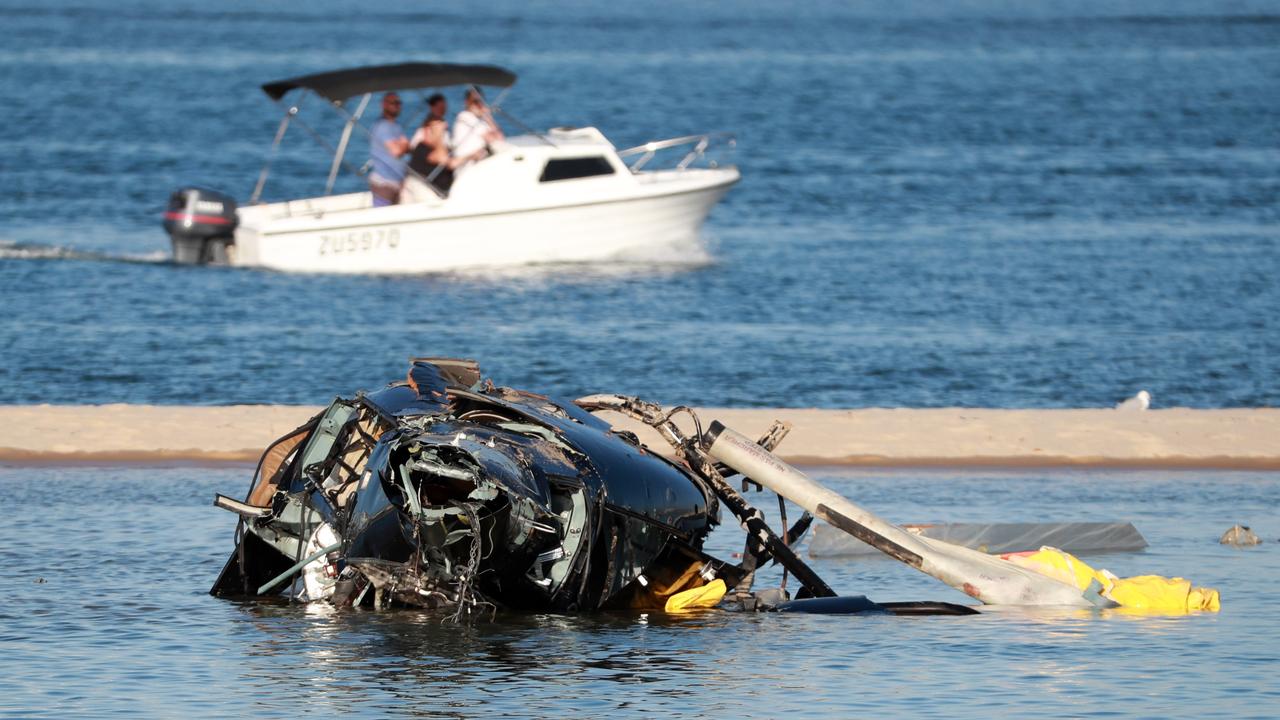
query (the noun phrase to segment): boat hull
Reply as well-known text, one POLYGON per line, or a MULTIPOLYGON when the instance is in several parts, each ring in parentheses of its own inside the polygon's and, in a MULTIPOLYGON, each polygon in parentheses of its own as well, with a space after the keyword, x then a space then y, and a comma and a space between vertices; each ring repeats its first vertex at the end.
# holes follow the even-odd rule
POLYGON ((604 261, 648 248, 694 241, 709 212, 739 178, 736 170, 724 169, 695 183, 661 183, 631 197, 598 198, 585 202, 478 212, 459 208, 451 211, 448 202, 359 209, 333 213, 307 213, 255 223, 243 217, 230 258, 231 264, 295 272, 390 274, 416 274, 484 267, 604 261))

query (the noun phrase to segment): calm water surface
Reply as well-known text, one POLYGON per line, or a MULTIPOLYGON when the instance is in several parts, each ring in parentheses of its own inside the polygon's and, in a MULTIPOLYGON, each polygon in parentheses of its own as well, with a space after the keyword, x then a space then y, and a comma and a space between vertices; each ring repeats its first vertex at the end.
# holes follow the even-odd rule
MULTIPOLYGON (((402 376, 409 354, 475 356, 499 382, 571 397, 601 391, 639 394, 659 402, 741 406, 1107 406, 1145 387, 1159 406, 1223 407, 1280 405, 1280 4, 1261 2, 910 3, 555 4, 498 1, 464 8, 354 8, 326 0, 307 4, 8 0, 0 5, 0 98, 9 118, 0 141, 0 403, 317 403, 402 376), (601 265, 410 277, 321 277, 170 266, 158 211, 171 188, 196 181, 247 197, 278 117, 257 84, 326 68, 414 59, 497 63, 521 76, 505 107, 533 127, 596 124, 621 147, 692 132, 733 130, 743 181, 712 214, 699 247, 666 247, 601 265)), ((303 607, 222 602, 204 594, 230 549, 231 517, 208 506, 214 492, 243 493, 246 469, 1 468, 0 714, 16 716, 583 716, 659 714, 734 716, 1274 716, 1280 611, 1280 476, 1274 473, 817 473, 860 502, 896 521, 1132 520, 1152 543, 1148 551, 1097 558, 1116 573, 1183 575, 1223 590, 1221 614, 1156 618, 1109 613, 1000 611, 969 618, 530 616, 459 628, 416 613, 327 613, 303 607), (1215 542, 1234 522, 1252 523, 1268 543, 1244 552, 1215 542)), ((895 563, 814 561, 834 588, 883 600, 968 598, 895 563)), ((328 159, 297 133, 279 157, 268 198, 318 192, 328 159)), ((711 538, 720 556, 740 549, 741 534, 726 526, 711 538)), ((338 127, 307 105, 317 132, 335 138, 338 127)))
MULTIPOLYGON (((353 7, 332 2, 208 4, 184 1, 11 0, 0 5, 0 102, 10 113, 0 150, 0 402, 313 403, 401 376, 409 354, 476 356, 502 382, 570 396, 616 390, 670 403, 748 406, 1109 406, 1145 387, 1159 406, 1227 407, 1280 405, 1280 147, 1280 3, 1089 1, 1069 4, 816 2, 652 3, 619 7, 495 1, 468 8, 353 7), (596 124, 622 148, 660 137, 713 130, 736 131, 743 181, 711 215, 702 248, 666 248, 598 266, 399 278, 301 277, 264 272, 177 268, 157 262, 169 253, 158 215, 170 189, 196 181, 247 197, 280 115, 256 86, 270 80, 347 65, 399 62, 409 59, 496 63, 521 76, 504 107, 533 127, 596 124)), ((329 158, 301 131, 288 137, 267 192, 272 199, 320 191, 329 158)), ((323 107, 304 104, 303 117, 332 142, 339 130, 323 107)), ((404 123, 417 123, 423 109, 412 96, 404 123)))
MULTIPOLYGON (((0 549, 6 564, 0 608, 0 715, 60 717, 117 715, 298 717, 316 715, 582 717, 657 714, 774 717, 936 716, 951 717, 1274 717, 1280 691, 1275 681, 1280 635, 1280 475, 1273 473, 1010 473, 810 471, 869 508, 897 521, 1130 520, 1152 544, 1146 551, 1086 558, 1117 573, 1182 575, 1222 590, 1223 612, 1180 617, 1140 617, 1113 612, 1001 610, 963 618, 869 618, 708 613, 697 615, 511 616, 469 626, 441 625, 436 617, 409 611, 335 613, 296 605, 238 604, 205 595, 231 547, 232 516, 208 506, 214 492, 241 493, 249 475, 244 469, 0 468, 7 518, 0 549), (1217 545, 1218 534, 1236 522, 1250 523, 1267 542, 1246 551, 1217 545)), ((970 600, 932 579, 891 561, 825 559, 813 564, 837 591, 885 600, 970 600)), ((741 547, 742 533, 729 525, 713 532, 710 549, 722 558, 741 547)))

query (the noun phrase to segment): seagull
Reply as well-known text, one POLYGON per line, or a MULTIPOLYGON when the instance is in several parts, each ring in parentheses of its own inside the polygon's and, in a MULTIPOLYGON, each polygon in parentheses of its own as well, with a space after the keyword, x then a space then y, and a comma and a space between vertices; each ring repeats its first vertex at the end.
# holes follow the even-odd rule
POLYGON ((1150 406, 1151 397, 1149 392, 1145 390, 1140 390, 1134 397, 1124 400, 1116 405, 1116 410, 1147 410, 1150 406))

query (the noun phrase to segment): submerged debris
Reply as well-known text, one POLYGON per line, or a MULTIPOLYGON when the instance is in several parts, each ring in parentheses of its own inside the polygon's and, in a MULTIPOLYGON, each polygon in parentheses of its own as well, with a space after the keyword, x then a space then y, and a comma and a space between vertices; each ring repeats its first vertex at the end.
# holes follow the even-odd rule
POLYGON ((911 532, 877 517, 786 464, 770 452, 789 429, 779 422, 757 441, 713 421, 704 434, 700 419, 689 408, 666 409, 630 396, 594 395, 570 402, 491 384, 472 360, 414 359, 407 380, 351 399, 341 399, 266 449, 244 501, 218 495, 214 504, 239 516, 235 548, 210 592, 218 596, 276 597, 348 607, 408 606, 436 610, 454 619, 489 616, 501 610, 574 611, 641 609, 673 612, 705 607, 823 613, 974 614, 970 607, 938 602, 875 603, 862 596, 840 597, 792 549, 816 518, 987 604, 1164 608, 1149 598, 1182 595, 1180 608, 1217 610, 1217 592, 1176 578, 1129 578, 1144 584, 1132 602, 1115 596, 1119 583, 1081 584, 1043 563, 1017 562, 911 532), (727 481, 733 475, 777 493, 784 527, 786 498, 806 510, 793 526, 779 532, 727 481), (732 564, 702 551, 724 508, 747 533, 741 563, 732 564), (675 452, 670 461, 593 413, 618 412, 652 426, 675 452), (782 586, 753 592, 756 569, 771 561, 784 567, 782 586), (789 577, 799 586, 794 600, 784 587, 789 577), (693 428, 691 435, 675 423, 677 417, 693 428), (1190 591, 1208 602, 1186 600, 1190 591))
POLYGON ((806 476, 751 440, 716 421, 699 442, 707 454, 813 513, 816 517, 881 551, 886 555, 915 568, 987 604, 1108 608, 1120 607, 1141 612, 1174 613, 1221 609, 1219 593, 1211 588, 1196 587, 1184 579, 1143 576, 1122 579, 1108 573, 1098 583, 1073 570, 1060 573, 1055 561, 1068 568, 1080 568, 1084 564, 1057 549, 1043 546, 1032 562, 1020 562, 1017 558, 989 555, 980 551, 912 533, 877 516, 806 476), (1048 561, 1050 554, 1059 560, 1048 561))
MULTIPOLYGON (((439 610, 454 618, 489 615, 499 610, 573 611, 707 607, 726 597, 735 608, 777 607, 788 593, 760 605, 751 591, 756 566, 777 560, 799 584, 799 597, 830 597, 836 594, 790 549, 812 520, 807 514, 787 533, 777 533, 670 421, 671 413, 629 397, 595 396, 571 403, 528 392, 494 386, 471 360, 414 359, 407 381, 349 399, 339 398, 309 422, 276 441, 265 451, 244 501, 218 495, 214 504, 239 515, 235 548, 210 592, 218 596, 277 597, 344 607, 412 606, 439 610), (650 418, 682 451, 683 464, 667 459, 589 412, 608 409, 650 418), (734 565, 703 553, 702 544, 719 519, 721 505, 734 514, 750 535, 743 561, 734 565)), ((901 612, 973 613, 969 608, 941 603, 906 603, 901 612)), ((863 599, 865 606, 844 606, 843 612, 895 610, 863 599)), ((775 443, 784 432, 776 429, 762 442, 775 443)))
POLYGON ((1237 524, 1226 531, 1220 538, 1220 544, 1236 546, 1236 547, 1253 546, 1260 544, 1262 541, 1248 526, 1237 524))
MULTIPOLYGON (((1134 525, 1128 522, 1058 522, 1052 523, 903 523, 901 528, 912 534, 994 554, 1031 550, 1047 545, 1077 554, 1094 554, 1108 552, 1129 552, 1146 548, 1148 543, 1134 525)), ((809 557, 814 558, 880 556, 878 549, 830 526, 823 525, 815 528, 809 547, 809 557)))

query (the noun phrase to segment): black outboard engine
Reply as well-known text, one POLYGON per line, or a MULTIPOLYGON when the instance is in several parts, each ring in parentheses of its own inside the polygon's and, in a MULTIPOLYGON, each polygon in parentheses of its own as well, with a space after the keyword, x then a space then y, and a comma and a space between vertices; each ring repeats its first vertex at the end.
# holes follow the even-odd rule
POLYGON ((229 264, 228 246, 234 243, 234 231, 238 223, 236 202, 229 196, 206 188, 194 187, 185 187, 177 190, 170 196, 163 223, 172 240, 174 262, 181 264, 229 264))

